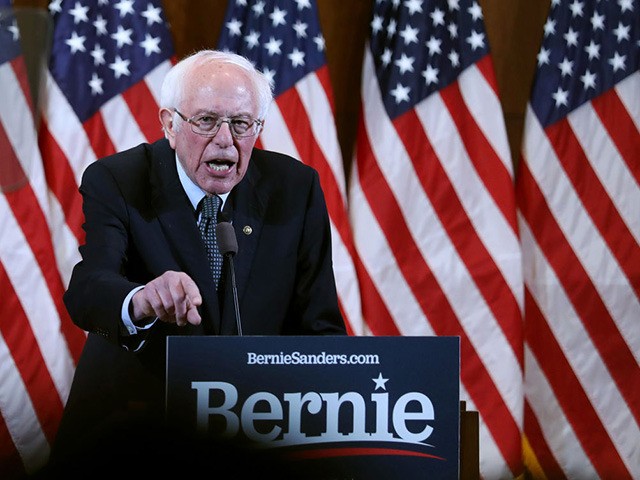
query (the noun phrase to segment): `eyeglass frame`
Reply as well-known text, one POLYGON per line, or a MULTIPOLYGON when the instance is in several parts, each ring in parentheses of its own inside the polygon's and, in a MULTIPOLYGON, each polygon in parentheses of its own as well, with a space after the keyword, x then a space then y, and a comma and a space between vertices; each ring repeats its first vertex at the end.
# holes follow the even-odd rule
POLYGON ((173 108, 174 112, 184 121, 190 124, 192 133, 206 137, 215 137, 218 133, 223 123, 227 123, 229 126, 229 131, 234 138, 249 138, 258 135, 265 121, 256 118, 239 116, 235 117, 229 117, 219 116, 213 113, 208 114, 206 113, 197 114, 188 118, 176 108, 173 108), (217 124, 210 132, 196 131, 195 129, 199 127, 193 118, 205 115, 209 115, 218 119, 217 124), (247 118, 251 120, 251 124, 248 130, 254 129, 255 131, 249 134, 238 134, 234 129, 231 122, 238 118, 247 118), (253 126, 257 123, 257 127, 253 126))

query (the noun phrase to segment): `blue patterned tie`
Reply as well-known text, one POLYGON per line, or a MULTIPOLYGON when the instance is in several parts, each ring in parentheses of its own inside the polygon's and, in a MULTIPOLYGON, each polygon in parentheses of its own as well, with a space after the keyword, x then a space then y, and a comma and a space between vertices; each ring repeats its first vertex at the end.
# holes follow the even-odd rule
POLYGON ((204 242, 207 249, 207 253, 212 274, 217 288, 219 280, 221 276, 223 259, 216 242, 215 228, 217 223, 217 215, 222 202, 221 198, 215 194, 211 196, 205 196, 201 202, 201 217, 199 227, 204 242))

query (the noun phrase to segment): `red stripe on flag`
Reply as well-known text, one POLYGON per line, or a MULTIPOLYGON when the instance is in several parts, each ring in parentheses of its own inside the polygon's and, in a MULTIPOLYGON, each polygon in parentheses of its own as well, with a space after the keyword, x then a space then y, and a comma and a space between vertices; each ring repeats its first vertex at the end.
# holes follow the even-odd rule
POLYGON ((519 184, 517 192, 520 208, 536 240, 554 271, 602 359, 633 414, 636 421, 639 421, 640 397, 640 371, 634 356, 622 337, 615 323, 579 259, 566 240, 525 162, 521 162, 519 184))
POLYGON ((98 111, 83 123, 83 127, 86 133, 96 158, 101 158, 116 153, 116 148, 112 142, 100 111, 98 111))
MULTIPOLYGON (((304 159, 304 163, 311 166, 318 171, 329 213, 333 212, 332 219, 336 217, 335 212, 345 211, 345 206, 342 201, 342 197, 334 175, 313 134, 306 111, 295 88, 291 88, 277 97, 276 101, 301 159, 304 159)), ((344 220, 341 226, 345 227, 344 220)))
POLYGON ((46 122, 43 118, 40 129, 38 141, 42 155, 45 174, 49 188, 57 199, 64 213, 67 224, 80 244, 84 243, 84 232, 81 227, 83 222, 82 201, 74 173, 69 164, 68 160, 49 130, 46 122))
POLYGON ((47 439, 51 444, 55 435, 62 415, 63 405, 44 360, 28 319, 12 286, 4 266, 0 263, 0 284, 7 286, 3 293, 3 311, 9 312, 10 322, 0 322, 0 330, 27 390, 40 424, 47 439))
MULTIPOLYGON (((607 432, 604 428, 602 422, 586 394, 548 324, 528 289, 525 293, 526 297, 526 314, 527 322, 526 327, 528 344, 535 356, 555 394, 556 398, 582 446, 593 465, 603 478, 631 478, 616 448, 607 432)), ((545 472, 549 473, 547 469, 545 464, 545 472)))
POLYGON ((608 92, 592 100, 591 103, 595 111, 599 116, 608 135, 616 146, 627 166, 638 184, 640 184, 640 145, 640 134, 636 125, 618 96, 614 90, 609 90, 608 92))
POLYGON ((575 191, 602 237, 617 260, 621 269, 625 274, 636 294, 640 298, 640 283, 634 280, 640 260, 640 247, 602 185, 597 175, 593 170, 576 136, 565 118, 557 123, 546 128, 546 133, 575 191))
POLYGON ((127 104, 141 131, 149 143, 153 142, 163 137, 163 133, 161 127, 158 117, 154 115, 149 115, 149 112, 156 112, 159 107, 145 80, 141 80, 136 84, 124 91, 121 95, 127 104))
POLYGON ((403 219, 402 213, 378 166, 367 138, 361 138, 357 146, 358 171, 367 173, 367 177, 376 181, 363 181, 361 187, 369 203, 376 206, 373 212, 385 235, 401 271, 427 318, 438 319, 431 324, 436 335, 453 335, 461 337, 461 357, 465 360, 461 367, 461 379, 473 401, 477 407, 503 456, 514 474, 521 471, 522 460, 518 454, 516 459, 508 447, 519 443, 520 434, 519 428, 504 401, 477 352, 455 314, 446 296, 426 263, 403 219))
POLYGON ((504 217, 511 227, 514 233, 517 232, 517 218, 515 214, 514 201, 513 180, 510 174, 472 117, 464 101, 458 83, 456 81, 439 92, 455 124, 469 157, 488 192, 493 198, 497 207, 501 210, 504 217))
POLYGON ((327 100, 334 118, 335 118, 335 108, 333 96, 333 91, 328 68, 327 64, 324 64, 314 72, 319 81, 324 91, 327 92, 327 100))
POLYGON ((524 409, 524 427, 527 439, 535 455, 537 461, 543 469, 546 478, 557 480, 562 480, 567 478, 548 445, 545 438, 539 423, 528 401, 525 398, 524 409))
POLYGON ((73 324, 63 302, 64 287, 57 268, 52 240, 45 217, 30 186, 27 185, 18 190, 5 192, 5 196, 19 224, 40 268, 40 272, 43 276, 56 308, 61 323, 60 328, 64 336, 71 354, 76 364, 79 359, 86 337, 83 331, 73 324))
POLYGON ((0 463, 2 476, 3 480, 16 480, 25 478, 26 473, 22 459, 15 445, 5 422, 4 418, 0 414, 0 463))
MULTIPOLYGON (((478 289, 504 333, 521 367, 523 363, 523 351, 520 308, 513 293, 471 222, 447 174, 423 130, 416 128, 420 123, 414 109, 397 118, 393 123, 407 151, 425 193, 429 198, 448 235, 473 279, 478 289)), ((466 127, 458 121, 458 128, 462 128, 461 137, 481 135, 477 128, 470 127, 467 120, 466 127)), ((503 204, 503 214, 506 205, 510 204, 515 212, 515 199, 512 191, 499 201, 503 204)), ((487 152, 478 154, 481 164, 488 160, 487 152)), ((451 117, 461 116, 461 105, 454 107, 457 111, 451 117)), ((511 185, 510 177, 500 181, 511 185)))

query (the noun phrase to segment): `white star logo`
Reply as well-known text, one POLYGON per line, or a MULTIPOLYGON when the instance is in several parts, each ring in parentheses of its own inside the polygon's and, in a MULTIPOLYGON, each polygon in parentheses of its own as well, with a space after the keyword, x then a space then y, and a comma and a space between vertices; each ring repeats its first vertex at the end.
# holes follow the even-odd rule
POLYGON ((386 386, 385 385, 388 380, 387 378, 383 378, 381 373, 379 373, 378 377, 372 379, 376 385, 374 390, 383 389, 381 390, 386 390, 386 386))

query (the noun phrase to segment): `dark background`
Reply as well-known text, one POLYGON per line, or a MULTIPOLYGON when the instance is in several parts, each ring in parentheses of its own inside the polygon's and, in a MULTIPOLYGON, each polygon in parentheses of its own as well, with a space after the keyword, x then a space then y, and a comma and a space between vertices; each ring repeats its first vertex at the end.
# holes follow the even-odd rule
MULTIPOLYGON (((536 56, 541 43, 543 28, 551 0, 478 0, 483 10, 485 26, 493 59, 513 160, 518 161, 525 111, 536 66, 536 56)), ((363 53, 374 0, 317 0, 321 25, 326 42, 326 54, 333 87, 336 112, 336 121, 347 174, 350 166, 358 119, 360 83, 363 53)), ((215 48, 221 29, 227 4, 226 0, 164 0, 164 10, 171 27, 176 53, 179 58, 201 48, 215 48)), ((16 7, 33 7, 45 9, 49 0, 13 0, 16 7)))

